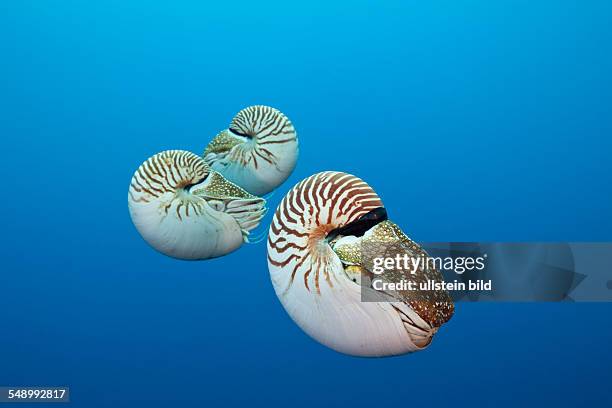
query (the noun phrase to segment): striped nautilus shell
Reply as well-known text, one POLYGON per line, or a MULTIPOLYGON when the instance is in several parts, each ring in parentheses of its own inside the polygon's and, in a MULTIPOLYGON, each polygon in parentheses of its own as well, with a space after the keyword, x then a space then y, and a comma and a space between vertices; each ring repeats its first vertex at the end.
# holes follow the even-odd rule
POLYGON ((298 153, 298 141, 296 132, 290 120, 282 113, 276 109, 262 105, 248 107, 240 111, 233 119, 228 129, 222 131, 212 140, 205 150, 203 156, 212 169, 219 172, 229 180, 240 186, 252 194, 260 196, 271 192, 288 178, 296 164, 298 153))
POLYGON ((210 168, 201 157, 188 151, 170 150, 155 155, 144 162, 133 175, 128 194, 128 206, 132 221, 143 238, 155 249, 169 256, 182 259, 204 259, 221 256, 235 250, 248 240, 249 231, 258 225, 266 210, 265 200, 254 196, 227 180, 221 175, 210 168))
MULTIPOLYGON (((275 212, 269 232, 268 243, 268 265, 274 289, 282 304, 293 320, 308 334, 321 343, 339 352, 359 356, 383 356, 403 354, 420 350, 428 346, 439 327, 453 316, 454 306, 447 291, 410 291, 389 293, 386 301, 362 301, 362 280, 372 277, 370 268, 373 256, 386 256, 407 253, 409 257, 426 255, 420 247, 412 241, 393 223, 386 219, 386 212, 380 199, 370 186, 357 177, 342 172, 322 172, 300 182, 286 195, 275 212), (376 219, 381 210, 385 217, 376 219)), ((427 271, 425 278, 442 279, 436 269, 427 271)))

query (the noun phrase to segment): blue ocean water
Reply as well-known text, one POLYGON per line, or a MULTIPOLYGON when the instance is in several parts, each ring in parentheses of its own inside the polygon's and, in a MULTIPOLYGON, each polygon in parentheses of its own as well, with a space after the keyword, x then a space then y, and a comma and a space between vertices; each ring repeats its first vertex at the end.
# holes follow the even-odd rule
POLYGON ((364 178, 378 191, 394 220, 416 241, 608 241, 612 239, 612 165, 610 160, 612 125, 612 5, 607 1, 410 1, 206 2, 25 0, 0 3, 0 116, 3 230, 0 281, 0 385, 70 385, 73 407, 304 406, 424 406, 611 405, 612 325, 611 304, 458 304, 455 315, 425 352, 387 359, 361 359, 337 354, 311 340, 292 322, 275 297, 268 275, 264 243, 246 246, 227 257, 204 262, 182 262, 164 257, 147 246, 132 226, 127 209, 127 188, 133 172, 144 159, 164 149, 179 148, 198 152, 245 105, 268 104, 286 112, 300 133, 301 155, 295 172, 269 202, 273 208, 295 182, 321 170, 344 170, 364 178))

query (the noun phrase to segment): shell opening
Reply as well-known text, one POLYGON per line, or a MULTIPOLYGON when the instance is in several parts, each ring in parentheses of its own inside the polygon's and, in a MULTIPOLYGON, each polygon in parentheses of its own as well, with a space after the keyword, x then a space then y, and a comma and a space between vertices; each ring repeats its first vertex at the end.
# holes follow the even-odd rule
POLYGON ((328 232, 326 238, 327 242, 331 242, 338 237, 343 236, 350 236, 361 237, 369 230, 378 224, 388 219, 387 213, 385 207, 378 207, 368 212, 360 217, 356 220, 343 226, 334 229, 328 232))
POLYGON ((192 189, 197 186, 204 182, 207 178, 207 174, 201 178, 200 179, 186 182, 182 185, 177 186, 177 190, 182 190, 187 193, 192 194, 192 189))
POLYGON ((254 134, 242 132, 240 130, 233 128, 229 127, 228 130, 230 132, 235 136, 244 138, 248 140, 254 138, 254 134))

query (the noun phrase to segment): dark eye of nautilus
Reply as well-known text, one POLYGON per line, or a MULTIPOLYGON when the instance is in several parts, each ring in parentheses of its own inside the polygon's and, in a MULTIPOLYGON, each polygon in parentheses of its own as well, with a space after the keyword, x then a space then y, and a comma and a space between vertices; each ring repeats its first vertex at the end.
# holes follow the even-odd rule
POLYGON ((326 238, 329 242, 339 235, 346 236, 355 236, 359 237, 364 235, 367 231, 379 223, 388 219, 387 213, 385 207, 379 207, 370 211, 354 221, 341 227, 334 229, 328 233, 326 238))
POLYGON ((195 182, 193 183, 187 184, 184 186, 184 190, 188 192, 190 192, 191 188, 198 184, 199 184, 199 182, 195 182))
POLYGON ((242 132, 234 128, 229 128, 230 131, 234 134, 238 136, 244 137, 250 139, 252 138, 252 135, 242 132))
POLYGON ((183 186, 183 190, 187 192, 191 192, 191 189, 195 186, 203 182, 208 176, 208 174, 205 174, 200 177, 195 177, 190 181, 184 184, 183 186))

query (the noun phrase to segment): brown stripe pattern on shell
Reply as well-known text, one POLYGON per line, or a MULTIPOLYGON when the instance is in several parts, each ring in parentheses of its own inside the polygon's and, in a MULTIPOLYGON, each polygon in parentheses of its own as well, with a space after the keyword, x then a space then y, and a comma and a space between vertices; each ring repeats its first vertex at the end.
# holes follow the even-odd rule
MULTIPOLYGON (((136 203, 149 203, 167 194, 173 194, 180 202, 176 207, 176 215, 181 221, 185 215, 190 217, 190 213, 200 214, 202 203, 197 200, 182 200, 179 193, 189 186, 199 183, 205 179, 209 173, 209 168, 201 157, 188 151, 176 150, 169 150, 157 154, 151 157, 140 166, 132 179, 129 190, 129 197, 136 203)), ((173 198, 164 203, 163 209, 167 213, 172 204, 173 198)))
POLYGON ((268 260, 274 266, 286 268, 291 277, 288 289, 299 279, 299 284, 304 284, 307 290, 320 292, 320 285, 322 281, 333 287, 335 276, 327 271, 331 256, 335 256, 325 239, 328 232, 353 221, 375 208, 381 207, 382 203, 377 194, 362 180, 354 176, 340 172, 322 172, 314 175, 302 181, 287 194, 277 209, 271 224, 268 241, 268 260), (314 289, 310 283, 311 276, 314 281, 314 289))
POLYGON ((274 145, 281 145, 286 143, 295 142, 297 139, 295 130, 290 120, 278 110, 267 106, 258 105, 246 108, 240 111, 233 119, 228 129, 238 135, 254 138, 256 142, 252 149, 234 149, 230 159, 240 163, 245 166, 251 162, 256 170, 262 162, 266 162, 272 165, 276 165, 279 159, 272 151, 271 147, 274 145))

